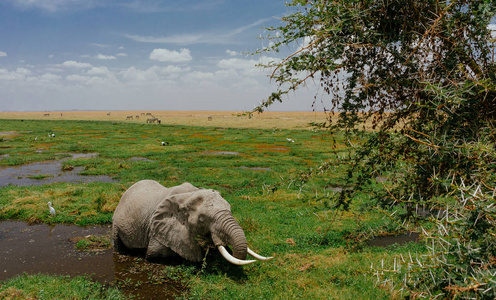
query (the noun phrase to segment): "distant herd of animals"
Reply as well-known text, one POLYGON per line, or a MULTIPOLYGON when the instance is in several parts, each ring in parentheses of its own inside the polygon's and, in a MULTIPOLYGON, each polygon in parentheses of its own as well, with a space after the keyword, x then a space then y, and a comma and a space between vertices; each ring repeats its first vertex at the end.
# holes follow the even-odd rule
MULTIPOLYGON (((161 120, 155 117, 150 113, 149 112, 147 113, 141 113, 141 116, 148 116, 151 118, 147 118, 146 123, 156 123, 161 124, 161 120)), ((140 115, 134 115, 136 116, 130 115, 129 114, 126 118, 126 120, 139 119, 140 119, 140 115)), ((110 112, 107 114, 110 115, 110 112)))
MULTIPOLYGON (((140 116, 145 116, 145 117, 149 116, 150 117, 146 119, 146 123, 154 123, 161 124, 161 120, 155 117, 149 112, 145 113, 141 113, 140 115, 135 115, 128 115, 126 118, 126 120, 140 119, 140 116)), ((44 113, 43 117, 48 117, 51 115, 48 113, 44 113)), ((211 121, 212 121, 212 116, 208 116, 208 120, 211 121)), ((112 112, 108 112, 106 116, 110 116, 112 112)), ((62 118, 62 113, 60 115, 62 118)), ((250 120, 251 118, 251 113, 250 115, 250 120)))

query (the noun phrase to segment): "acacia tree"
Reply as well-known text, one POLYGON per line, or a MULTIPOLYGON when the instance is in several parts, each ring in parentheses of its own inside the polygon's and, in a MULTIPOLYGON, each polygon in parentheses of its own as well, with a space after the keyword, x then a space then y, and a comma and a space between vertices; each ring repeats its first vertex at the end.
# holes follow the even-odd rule
MULTIPOLYGON (((267 37, 272 44, 259 52, 279 52, 289 46, 296 50, 282 61, 265 66, 274 69, 271 77, 278 85, 278 89, 255 110, 262 111, 276 101, 284 102, 284 95, 299 88, 310 80, 318 82, 323 93, 328 96, 331 115, 326 126, 344 131, 351 140, 353 134, 364 134, 366 140, 353 150, 353 157, 348 174, 350 182, 355 182, 355 191, 365 188, 379 176, 388 179, 375 195, 378 204, 391 210, 401 210, 395 216, 410 220, 416 216, 418 206, 431 209, 430 219, 438 230, 425 231, 425 237, 433 242, 428 257, 421 262, 405 262, 409 267, 401 273, 403 285, 415 296, 478 297, 494 298, 496 294, 496 201, 496 74, 495 51, 490 22, 496 13, 496 1, 488 0, 317 0, 293 0, 289 5, 294 12, 282 18, 281 27, 270 28, 267 37), (372 122, 374 131, 365 133, 364 122, 372 122), (331 117, 338 114, 337 121, 331 117)), ((353 195, 342 194, 337 203, 347 209, 353 195)))

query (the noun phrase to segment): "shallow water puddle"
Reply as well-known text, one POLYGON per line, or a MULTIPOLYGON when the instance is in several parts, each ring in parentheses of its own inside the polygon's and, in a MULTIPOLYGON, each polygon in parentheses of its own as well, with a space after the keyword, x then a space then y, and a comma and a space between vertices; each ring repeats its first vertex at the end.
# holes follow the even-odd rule
POLYGON ((128 161, 143 161, 150 162, 154 162, 157 160, 153 160, 143 157, 132 157, 128 159, 130 160, 128 161))
POLYGON ((250 167, 242 166, 238 168, 248 170, 263 171, 272 171, 272 169, 267 167, 250 167))
POLYGON ((19 135, 19 133, 15 131, 2 131, 4 132, 0 132, 0 137, 5 138, 13 138, 11 137, 15 136, 19 135))
POLYGON ((241 154, 239 152, 231 151, 206 151, 201 153, 201 154, 210 155, 232 155, 237 156, 241 154))
POLYGON ((381 236, 373 238, 372 240, 368 241, 368 245, 370 246, 379 247, 386 247, 394 244, 398 244, 399 245, 411 242, 418 242, 420 238, 420 234, 415 232, 410 232, 406 233, 397 235, 381 236))
MULTIPOLYGON (((81 183, 98 182, 117 182, 109 176, 103 175, 92 176, 78 174, 85 170, 83 167, 77 167, 71 170, 64 171, 62 168, 62 164, 65 159, 40 162, 38 162, 12 167, 0 168, 0 187, 10 184, 20 186, 41 185, 59 182, 77 182, 81 183)), ((71 153, 72 159, 85 158, 93 158, 97 156, 97 153, 71 153)))
POLYGON ((11 221, 0 222, 0 281, 24 273, 34 274, 39 272, 62 275, 81 275, 95 273, 94 279, 100 282, 108 282, 113 280, 113 272, 108 272, 114 268, 112 260, 112 251, 103 251, 94 256, 84 252, 77 251, 69 238, 77 236, 96 235, 103 235, 108 233, 109 227, 83 227, 59 225, 51 227, 46 225, 29 225, 23 222, 11 221))
POLYGON ((110 226, 85 227, 62 225, 51 226, 45 225, 29 225, 23 222, 15 221, 0 222, 0 281, 25 273, 29 274, 46 273, 44 274, 78 276, 87 275, 94 280, 106 285, 113 284, 118 281, 121 289, 128 294, 134 295, 135 299, 172 299, 184 290, 179 283, 163 280, 157 283, 151 274, 162 274, 163 265, 149 263, 140 258, 117 254, 111 249, 94 252, 78 251, 70 240, 76 237, 91 235, 110 235, 110 226))

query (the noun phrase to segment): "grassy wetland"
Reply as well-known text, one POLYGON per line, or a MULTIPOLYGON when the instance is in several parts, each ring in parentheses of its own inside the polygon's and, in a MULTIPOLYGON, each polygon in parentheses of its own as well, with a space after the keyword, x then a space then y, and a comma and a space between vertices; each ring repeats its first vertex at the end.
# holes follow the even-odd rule
MULTIPOLYGON (((377 281, 376 273, 392 265, 397 256, 420 253, 425 250, 420 243, 395 244, 385 247, 370 246, 368 242, 372 237, 398 234, 396 225, 370 202, 367 194, 361 194, 347 211, 337 209, 333 200, 336 191, 346 188, 338 178, 342 169, 336 164, 325 172, 315 172, 315 168, 337 155, 342 155, 346 147, 338 134, 331 136, 327 131, 313 130, 307 123, 324 121, 325 116, 320 114, 274 113, 264 116, 229 113, 180 113, 176 119, 173 113, 161 113, 161 124, 147 124, 145 118, 126 120, 126 115, 142 115, 135 112, 92 112, 80 117, 58 112, 44 118, 43 113, 0 115, 0 170, 49 161, 59 161, 62 171, 79 170, 79 176, 105 176, 111 179, 106 181, 78 182, 54 181, 37 185, 23 185, 7 184, 0 187, 0 220, 19 220, 31 223, 91 225, 111 223, 112 214, 123 192, 134 183, 142 179, 153 179, 168 187, 188 182, 196 186, 218 190, 231 205, 233 214, 245 231, 250 248, 263 255, 274 256, 273 260, 240 267, 226 263, 214 248, 209 249, 203 263, 198 265, 187 262, 160 265, 163 279, 178 280, 185 286, 179 297, 189 299, 381 299, 400 298, 399 292, 377 281), (56 217, 48 213, 48 200, 57 209, 56 217), (316 175, 308 179, 306 175, 313 170, 316 175)), ((0 282, 0 298, 20 299, 24 298, 123 299, 130 296, 120 293, 118 284, 104 287, 84 277, 73 278, 45 275, 24 275, 0 282)), ((30 179, 42 181, 59 175, 32 174, 30 179)))

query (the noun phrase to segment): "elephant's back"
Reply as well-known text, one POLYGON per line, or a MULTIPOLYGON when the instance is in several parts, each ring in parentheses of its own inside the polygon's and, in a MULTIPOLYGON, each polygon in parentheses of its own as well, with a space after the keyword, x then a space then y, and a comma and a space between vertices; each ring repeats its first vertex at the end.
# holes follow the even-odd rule
POLYGON ((149 224, 151 217, 156 207, 164 198, 164 194, 167 194, 167 189, 154 180, 142 180, 131 186, 122 196, 114 213, 113 220, 114 230, 118 230, 119 236, 125 245, 130 248, 146 248, 148 244, 148 238, 149 224))

